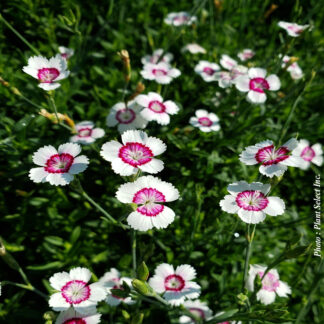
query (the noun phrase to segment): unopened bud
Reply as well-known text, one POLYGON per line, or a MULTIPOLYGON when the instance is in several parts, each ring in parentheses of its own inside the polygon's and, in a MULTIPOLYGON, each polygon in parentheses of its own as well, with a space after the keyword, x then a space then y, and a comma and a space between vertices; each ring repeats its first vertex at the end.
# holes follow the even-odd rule
POLYGON ((214 0, 214 5, 217 10, 220 11, 222 10, 222 1, 220 0, 214 0))
POLYGON ((131 76, 131 67, 129 54, 127 50, 122 50, 119 52, 117 52, 118 56, 122 59, 123 63, 124 71, 124 77, 127 83, 128 81, 129 83, 131 76))
POLYGON ((137 270, 137 277, 138 279, 143 281, 147 281, 147 280, 149 276, 149 270, 144 261, 139 265, 139 266, 137 270))
POLYGON ((152 288, 145 282, 138 279, 134 279, 132 282, 132 284, 135 290, 141 294, 145 296, 153 296, 154 294, 154 292, 152 288))
POLYGON ((282 92, 280 90, 277 94, 279 98, 284 98, 285 96, 286 95, 282 92))
POLYGON ((137 86, 136 87, 135 92, 130 96, 128 100, 129 100, 129 101, 134 99, 134 98, 140 94, 145 90, 145 86, 142 82, 138 82, 137 86))
POLYGON ((142 323, 144 318, 144 314, 143 313, 139 313, 134 316, 133 317, 131 321, 131 324, 140 324, 142 323))
POLYGON ((48 321, 52 321, 55 320, 55 316, 56 317, 54 312, 50 311, 49 311, 45 313, 44 312, 43 318, 48 321))
POLYGON ((278 5, 274 4, 273 4, 271 6, 264 15, 264 18, 267 19, 272 13, 274 11, 278 8, 278 5))

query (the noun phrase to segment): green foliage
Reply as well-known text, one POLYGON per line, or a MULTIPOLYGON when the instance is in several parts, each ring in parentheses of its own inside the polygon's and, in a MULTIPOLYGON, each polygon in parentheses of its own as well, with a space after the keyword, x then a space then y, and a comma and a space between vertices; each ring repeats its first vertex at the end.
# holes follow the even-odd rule
MULTIPOLYGON (((168 205, 176 212, 175 221, 166 229, 137 233, 137 279, 132 281, 138 292, 148 296, 135 306, 122 306, 115 309, 102 304, 103 323, 177 323, 182 311, 177 308, 169 309, 156 303, 146 282, 149 268, 152 274, 157 265, 164 262, 176 265, 189 263, 197 270, 197 281, 202 287, 201 300, 206 301, 214 314, 225 312, 208 323, 217 323, 227 320, 263 323, 321 323, 324 316, 323 269, 320 259, 312 254, 315 240, 312 184, 319 167, 305 171, 289 168, 271 194, 285 200, 286 212, 279 217, 269 217, 256 228, 250 263, 267 265, 269 269, 277 267, 281 279, 292 287, 292 295, 288 298, 277 298, 274 304, 262 306, 251 293, 242 290, 246 236, 245 224, 235 215, 224 213, 218 204, 227 192, 227 185, 238 180, 255 181, 258 177, 258 167, 244 165, 237 159, 244 147, 269 139, 278 142, 293 106, 296 106, 282 142, 294 137, 305 138, 314 144, 324 138, 324 125, 322 113, 324 44, 323 29, 323 1, 277 1, 278 9, 266 17, 272 1, 223 0, 220 7, 215 6, 216 1, 155 0, 86 2, 77 0, 59 1, 36 0, 8 0, 0 5, 1 15, 38 51, 47 58, 55 55, 60 45, 76 49, 69 63, 70 75, 55 92, 55 100, 59 113, 65 113, 75 121, 91 120, 106 131, 106 136, 90 146, 83 146, 82 151, 91 161, 87 170, 78 177, 85 191, 115 219, 124 223, 130 208, 119 203, 115 196, 117 188, 129 179, 117 176, 99 154, 100 147, 107 141, 121 138, 116 128, 106 128, 105 119, 113 105, 122 100, 124 87, 123 66, 117 53, 126 48, 130 55, 132 74, 126 95, 134 94, 138 81, 145 84, 145 92, 157 91, 157 83, 141 79, 141 57, 160 47, 174 53, 174 63, 183 74, 169 85, 162 87, 162 96, 167 100, 173 100, 182 108, 166 127, 151 122, 147 129, 148 134, 162 139, 169 147, 161 157, 166 168, 157 176, 173 184, 181 194, 181 199, 168 205), (277 92, 269 93, 266 105, 252 105, 245 100, 245 96, 234 88, 222 89, 216 83, 205 83, 193 70, 200 59, 218 62, 223 53, 235 57, 245 47, 257 51, 250 65, 264 68, 278 75, 282 83, 279 96, 277 92), (218 133, 203 133, 189 125, 189 120, 199 108, 215 112, 220 119, 221 129, 218 133), (173 11, 190 11, 197 7, 198 24, 179 31, 163 23, 164 16, 173 11), (294 82, 288 73, 280 68, 279 53, 298 57, 305 76, 294 82), (292 21, 302 24, 310 23, 313 28, 294 40, 276 25, 279 20, 292 21), (204 47, 208 53, 195 55, 180 51, 184 45, 195 42, 204 47), (249 309, 247 297, 253 303, 249 309)), ((33 167, 32 154, 43 145, 57 146, 68 141, 71 135, 67 130, 37 114, 43 108, 49 110, 48 95, 37 86, 37 81, 20 70, 34 52, 0 20, 0 75, 9 85, 0 85, 0 215, 0 232, 10 259, 0 260, 0 281, 20 282, 22 278, 16 270, 21 267, 34 287, 47 294, 53 293, 48 280, 55 272, 67 271, 76 266, 87 267, 99 277, 114 266, 125 276, 132 277, 132 232, 114 224, 85 199, 82 193, 72 186, 54 187, 47 183, 37 185, 28 179, 28 172, 33 167)), ((47 300, 29 290, 5 284, 0 297, 0 323, 42 323, 53 320, 47 300)), ((124 283, 123 290, 115 289, 113 293, 122 298, 130 295, 130 288, 124 283)))

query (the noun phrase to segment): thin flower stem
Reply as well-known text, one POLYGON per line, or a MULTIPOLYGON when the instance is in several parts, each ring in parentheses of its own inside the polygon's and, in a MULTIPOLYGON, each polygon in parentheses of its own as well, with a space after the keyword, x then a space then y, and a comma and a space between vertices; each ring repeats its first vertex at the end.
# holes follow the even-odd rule
POLYGON ((305 86, 296 99, 293 105, 292 106, 290 111, 280 135, 279 140, 278 146, 280 146, 282 141, 284 137, 285 136, 290 124, 295 110, 298 104, 302 99, 302 96, 307 88, 310 86, 316 74, 313 70, 312 73, 310 80, 306 83, 306 85, 305 86))
POLYGON ((37 55, 41 55, 39 51, 28 42, 13 26, 0 14, 0 20, 2 20, 7 27, 19 38, 37 55))
POLYGON ((97 203, 86 193, 78 179, 77 178, 75 182, 76 186, 76 190, 85 198, 94 206, 103 214, 104 214, 106 218, 110 220, 111 223, 117 226, 119 226, 123 228, 125 230, 129 227, 121 223, 116 220, 104 209, 97 203))
POLYGON ((23 95, 21 93, 20 97, 27 102, 33 106, 39 109, 43 109, 45 108, 35 103, 23 95))
POLYGON ((314 300, 313 295, 314 295, 316 291, 320 286, 321 281, 323 278, 322 273, 321 275, 323 264, 323 259, 321 259, 318 269, 317 273, 318 274, 314 275, 313 283, 312 283, 310 291, 306 299, 308 301, 306 305, 303 306, 300 310, 297 317, 295 324, 303 323, 305 321, 303 321, 305 317, 309 311, 314 300))
POLYGON ((60 120, 58 116, 58 112, 56 106, 53 94, 50 91, 49 100, 49 101, 53 111, 54 111, 57 121, 58 124, 60 124, 60 120))
POLYGON ((48 296, 37 289, 29 283, 30 284, 22 284, 9 281, 3 281, 2 284, 4 285, 8 284, 9 285, 14 286, 28 290, 33 292, 37 294, 47 300, 48 300, 48 296))
POLYGON ((254 238, 256 226, 256 224, 253 225, 252 235, 251 233, 250 235, 250 224, 251 226, 250 222, 247 227, 247 243, 245 260, 244 269, 244 274, 242 282, 242 290, 244 290, 246 280, 248 271, 249 261, 251 255, 252 249, 252 243, 254 238))
POLYGON ((134 278, 136 275, 137 269, 136 252, 136 248, 137 244, 136 239, 136 231, 134 230, 132 230, 132 262, 133 270, 133 274, 134 278))

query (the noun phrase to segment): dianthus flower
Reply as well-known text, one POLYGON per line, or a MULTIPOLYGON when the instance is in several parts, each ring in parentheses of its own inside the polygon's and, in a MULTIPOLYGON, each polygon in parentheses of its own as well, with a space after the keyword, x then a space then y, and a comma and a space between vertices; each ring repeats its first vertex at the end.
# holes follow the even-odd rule
POLYGON ((95 126, 93 122, 89 121, 84 121, 75 125, 76 130, 77 134, 71 137, 70 140, 77 143, 84 144, 90 144, 96 141, 96 139, 103 137, 105 135, 105 131, 101 128, 95 128, 95 126))
POLYGON ((168 14, 164 21, 166 24, 175 26, 190 25, 191 25, 198 20, 196 16, 192 16, 187 12, 181 11, 183 12, 179 12, 175 13, 173 12, 168 14))
POLYGON ((163 294, 163 298, 169 302, 172 305, 178 306, 184 303, 186 299, 195 299, 199 297, 201 291, 200 287, 197 283, 193 281, 196 277, 196 273, 195 269, 191 266, 187 264, 182 265, 178 266, 175 271, 173 266, 169 264, 163 263, 158 266, 155 270, 155 275, 149 280, 149 284, 158 294, 163 294))
POLYGON ((207 132, 216 131, 220 130, 219 119, 217 115, 213 113, 209 113, 208 111, 201 109, 200 109, 195 112, 195 116, 190 118, 189 123, 195 127, 197 127, 203 132, 207 132))
POLYGON ((61 86, 57 81, 67 78, 70 73, 67 69, 67 65, 66 60, 61 57, 61 54, 57 54, 56 56, 48 60, 44 57, 40 56, 33 56, 28 59, 28 65, 23 67, 24 72, 39 80, 39 87, 47 91, 53 90, 61 86))
POLYGON ((180 70, 171 67, 168 63, 160 62, 156 64, 150 63, 148 63, 143 66, 143 70, 140 72, 142 76, 144 79, 153 80, 158 83, 161 84, 168 84, 175 78, 179 77, 181 74, 180 70))
POLYGON ((289 36, 296 37, 300 36, 301 35, 303 31, 309 27, 309 25, 299 25, 295 23, 280 21, 279 23, 278 21, 278 26, 286 30, 289 36))
POLYGON ((323 151, 321 145, 322 144, 317 143, 311 146, 310 147, 309 141, 305 140, 306 139, 302 139, 298 142, 298 146, 292 151, 292 155, 300 157, 303 161, 299 167, 305 170, 309 168, 311 164, 312 163, 320 167, 323 163, 323 151))
POLYGON ((149 137, 144 131, 130 130, 123 133, 121 137, 122 141, 122 144, 116 141, 111 141, 104 144, 101 149, 100 154, 104 159, 110 162, 114 172, 123 176, 129 176, 136 173, 139 170, 145 172, 154 174, 160 172, 164 167, 164 163, 160 160, 154 157, 161 154, 166 150, 166 146, 161 139, 153 137, 149 137))

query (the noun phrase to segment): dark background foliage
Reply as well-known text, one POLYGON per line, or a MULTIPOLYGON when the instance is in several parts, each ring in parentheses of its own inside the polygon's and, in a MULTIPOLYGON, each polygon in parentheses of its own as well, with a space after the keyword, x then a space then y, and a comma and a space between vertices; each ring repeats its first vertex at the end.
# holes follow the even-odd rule
MULTIPOLYGON (((266 139, 278 141, 290 111, 298 96, 302 93, 284 140, 297 136, 315 143, 323 139, 324 125, 321 113, 323 88, 323 1, 277 1, 278 8, 265 18, 272 1, 220 1, 222 7, 215 6, 214 1, 155 1, 151 0, 86 2, 80 1, 13 0, 0 2, 1 14, 36 48, 46 57, 55 55, 59 45, 75 48, 75 54, 69 62, 71 75, 54 94, 59 112, 66 113, 76 121, 91 120, 106 130, 106 136, 94 145, 82 148, 92 163, 80 177, 84 189, 116 219, 125 216, 129 210, 114 198, 118 186, 128 180, 113 173, 109 164, 98 155, 103 142, 119 137, 117 130, 105 127, 105 119, 111 106, 121 100, 124 84, 121 61, 115 52, 125 49, 129 50, 132 66, 132 78, 128 94, 134 92, 138 80, 144 82, 147 91, 156 91, 157 84, 140 79, 141 57, 157 48, 166 48, 175 55, 174 64, 183 72, 180 77, 162 89, 163 98, 177 101, 181 109, 168 126, 161 127, 154 123, 149 124, 147 132, 167 142, 168 150, 162 157, 166 165, 159 177, 174 184, 181 192, 181 199, 168 205, 176 211, 176 220, 165 230, 156 230, 138 234, 138 262, 144 260, 152 273, 158 263, 167 262, 176 265, 189 263, 195 267, 202 290, 201 299, 207 301, 214 312, 236 308, 243 274, 246 226, 237 216, 222 212, 219 205, 229 183, 240 180, 253 181, 258 178, 258 167, 244 165, 237 159, 243 148, 266 139), (218 87, 217 83, 206 83, 192 71, 199 58, 218 62, 222 53, 235 57, 242 48, 253 48, 257 54, 250 62, 279 75, 282 83, 281 94, 270 93, 265 106, 252 105, 234 88, 227 91, 218 87), (188 125, 189 119, 199 107, 214 112, 220 117, 222 129, 219 133, 204 134, 188 125), (180 31, 163 24, 164 16, 173 11, 197 9, 198 24, 180 31), (281 67, 277 56, 281 53, 299 57, 299 64, 306 75, 296 83, 281 67), (293 21, 301 24, 310 23, 313 28, 294 40, 276 25, 278 20, 293 21), (205 55, 182 54, 181 47, 195 41, 208 50, 205 55), (221 93, 220 106, 212 104, 216 91, 221 93), (317 74, 311 84, 303 91, 313 72, 317 74)), ((101 214, 70 187, 55 187, 48 184, 35 184, 28 179, 32 155, 39 147, 50 144, 55 146, 68 141, 70 133, 38 115, 38 109, 14 94, 6 87, 0 87, 0 176, 1 180, 0 231, 8 250, 25 270, 31 282, 39 289, 47 293, 48 279, 52 274, 78 266, 88 267, 99 277, 114 266, 127 275, 132 275, 131 234, 105 221, 101 214)), ((256 230, 251 263, 269 264, 284 250, 286 242, 299 238, 302 245, 314 244, 313 182, 317 168, 306 171, 289 169, 273 193, 286 201, 286 211, 283 216, 269 217, 256 230)), ((285 261, 278 266, 281 279, 292 286, 292 298, 278 300, 272 309, 289 308, 289 318, 295 319, 305 306, 308 311, 303 323, 321 323, 324 317, 323 288, 313 291, 313 285, 323 274, 317 275, 320 259, 309 255, 285 261)), ((36 81, 21 71, 33 52, 2 23, 0 23, 0 76, 38 105, 48 109, 47 94, 37 87, 36 81)), ((50 308, 40 296, 6 285, 0 298, 0 321, 4 323, 44 323, 42 316, 50 308)), ((164 310, 143 302, 139 308, 145 312, 144 323, 169 323, 177 318, 173 313, 170 317, 164 310)), ((104 322, 124 323, 120 308, 114 310, 101 306, 104 322)), ((0 260, 0 280, 21 281, 20 275, 0 260)), ((125 307, 132 314, 133 308, 125 307)))

